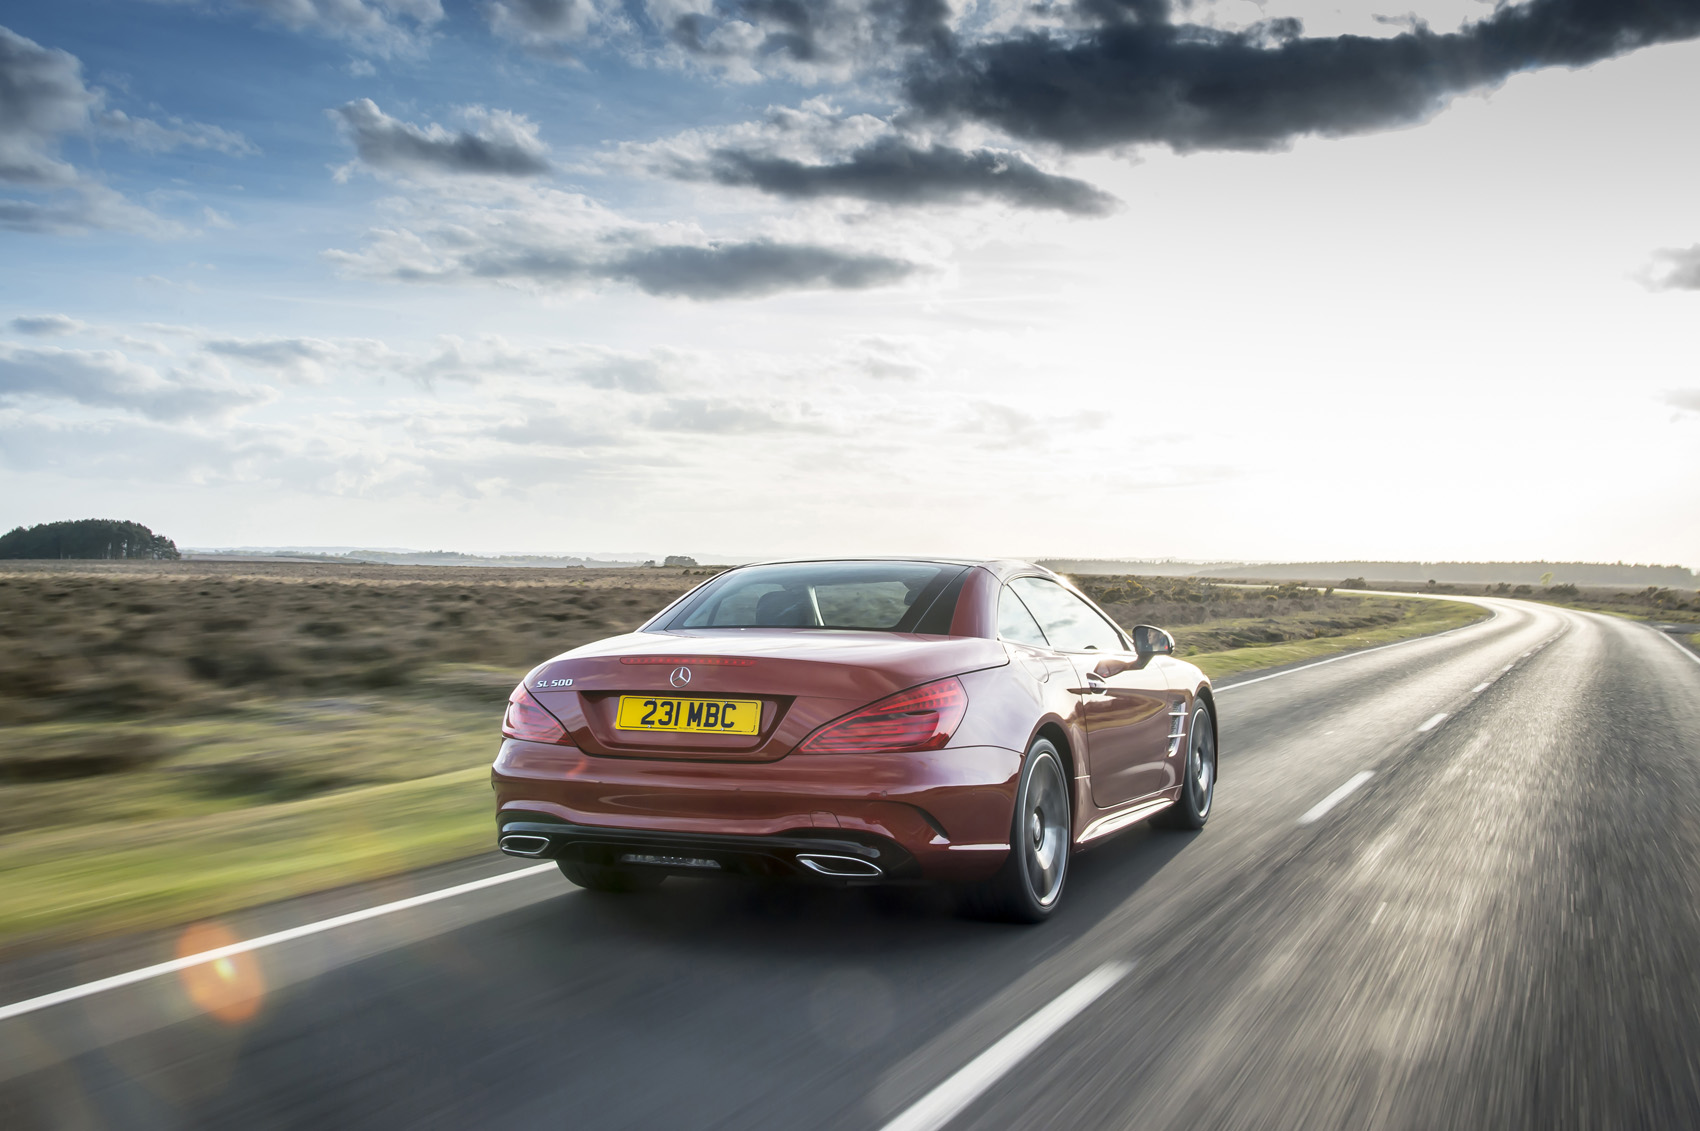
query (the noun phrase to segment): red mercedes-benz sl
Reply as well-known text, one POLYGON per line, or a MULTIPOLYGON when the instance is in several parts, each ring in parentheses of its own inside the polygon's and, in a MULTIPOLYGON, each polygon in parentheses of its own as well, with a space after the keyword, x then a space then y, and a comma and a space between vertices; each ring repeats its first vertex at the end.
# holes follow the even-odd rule
POLYGON ((556 860, 568 880, 590 889, 628 891, 652 887, 669 874, 737 874, 860 883, 929 880, 958 883, 981 912, 1029 923, 1047 918, 1062 897, 1071 854, 1145 818, 1187 830, 1205 825, 1218 775, 1216 723, 1210 683, 1199 669, 1173 656, 1174 639, 1149 625, 1127 634, 1065 579, 1026 562, 868 559, 769 563, 729 569, 680 598, 636 631, 567 651, 532 670, 510 696, 493 771, 500 848, 511 855, 556 860))

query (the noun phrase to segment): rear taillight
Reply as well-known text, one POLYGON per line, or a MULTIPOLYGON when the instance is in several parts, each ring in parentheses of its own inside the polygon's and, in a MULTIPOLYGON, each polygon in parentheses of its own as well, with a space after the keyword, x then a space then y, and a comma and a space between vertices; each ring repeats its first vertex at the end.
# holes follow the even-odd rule
POLYGON ((894 753, 932 750, 944 747, 962 721, 969 698, 959 680, 953 677, 923 685, 892 695, 823 727, 801 745, 800 750, 806 753, 894 753))
POLYGON ((501 732, 507 737, 527 741, 547 743, 569 743, 568 735, 560 722, 533 698, 522 682, 509 697, 501 732))

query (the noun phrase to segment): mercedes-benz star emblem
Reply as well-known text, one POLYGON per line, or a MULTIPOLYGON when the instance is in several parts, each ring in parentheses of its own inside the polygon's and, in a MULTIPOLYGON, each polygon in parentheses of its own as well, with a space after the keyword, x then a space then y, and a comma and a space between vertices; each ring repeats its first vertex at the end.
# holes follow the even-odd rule
POLYGON ((676 688, 683 688, 689 684, 692 677, 690 669, 685 666, 679 666, 670 673, 669 682, 676 688))

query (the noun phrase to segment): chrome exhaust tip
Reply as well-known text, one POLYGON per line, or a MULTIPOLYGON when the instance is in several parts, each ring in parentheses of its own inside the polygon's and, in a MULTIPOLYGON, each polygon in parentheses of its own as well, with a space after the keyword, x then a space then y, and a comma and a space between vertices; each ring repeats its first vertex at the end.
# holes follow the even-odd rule
POLYGON ((843 878, 858 878, 877 877, 883 875, 882 869, 872 862, 859 858, 826 854, 809 853, 797 855, 796 859, 803 866, 822 875, 843 878))
POLYGON ((499 840, 499 850, 511 855, 534 858, 539 856, 549 848, 550 843, 547 837, 515 834, 502 836, 499 840))

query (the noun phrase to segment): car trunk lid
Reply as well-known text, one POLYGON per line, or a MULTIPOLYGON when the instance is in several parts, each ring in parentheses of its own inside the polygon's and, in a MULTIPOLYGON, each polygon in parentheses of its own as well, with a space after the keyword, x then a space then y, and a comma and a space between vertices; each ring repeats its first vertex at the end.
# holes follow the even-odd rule
POLYGON ((723 761, 770 761, 782 757, 821 725, 886 696, 927 681, 1008 663, 1008 656, 995 640, 873 632, 788 628, 628 634, 576 649, 546 663, 527 678, 532 694, 563 723, 576 746, 596 756, 723 761), (760 702, 760 721, 754 735, 626 729, 616 725, 622 695, 646 699, 753 700, 760 702))

